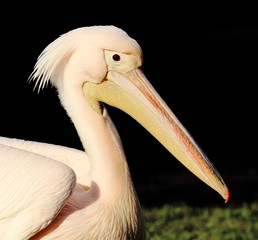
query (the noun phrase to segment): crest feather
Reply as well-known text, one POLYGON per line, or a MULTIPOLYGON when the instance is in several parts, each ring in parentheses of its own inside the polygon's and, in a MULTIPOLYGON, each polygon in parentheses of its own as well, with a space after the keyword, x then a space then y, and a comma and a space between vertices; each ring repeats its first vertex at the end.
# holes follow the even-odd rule
POLYGON ((39 56, 36 63, 34 67, 34 69, 29 78, 29 81, 35 81, 35 84, 34 91, 37 87, 38 91, 38 92, 47 86, 51 80, 51 83, 55 86, 54 77, 59 64, 64 61, 70 56, 73 51, 73 46, 74 46, 70 40, 69 34, 65 34, 63 35, 62 35, 47 46, 39 56))

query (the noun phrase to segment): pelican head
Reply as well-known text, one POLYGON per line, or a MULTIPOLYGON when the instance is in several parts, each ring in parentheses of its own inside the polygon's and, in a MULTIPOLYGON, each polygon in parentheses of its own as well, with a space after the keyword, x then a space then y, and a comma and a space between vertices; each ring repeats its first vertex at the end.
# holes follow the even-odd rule
POLYGON ((223 180, 213 166, 202 152, 193 139, 148 81, 140 68, 142 64, 142 52, 140 46, 122 30, 112 26, 99 26, 95 27, 88 27, 76 29, 61 36, 47 47, 40 56, 31 78, 37 79, 38 90, 44 88, 50 80, 53 85, 57 87, 60 96, 68 85, 71 89, 75 88, 83 95, 91 109, 98 115, 103 115, 103 107, 101 103, 105 103, 120 109, 130 115, 144 127, 172 154, 186 167, 199 178, 215 190, 228 202, 229 196, 229 192, 223 180))

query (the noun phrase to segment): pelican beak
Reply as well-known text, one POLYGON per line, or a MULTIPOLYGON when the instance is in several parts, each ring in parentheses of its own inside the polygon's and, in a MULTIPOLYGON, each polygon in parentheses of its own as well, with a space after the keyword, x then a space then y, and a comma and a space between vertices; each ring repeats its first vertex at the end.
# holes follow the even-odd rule
MULTIPOLYGON (((220 194, 224 198, 226 202, 229 200, 229 191, 223 180, 217 171, 201 150, 187 131, 151 85, 139 68, 124 73, 111 70, 107 75, 106 80, 99 84, 96 84, 88 82, 83 85, 83 90, 85 95, 92 102, 103 102, 122 110, 131 116, 150 132, 156 139, 188 169, 204 182, 220 194)), ((100 111, 96 104, 92 104, 96 111, 100 111)))

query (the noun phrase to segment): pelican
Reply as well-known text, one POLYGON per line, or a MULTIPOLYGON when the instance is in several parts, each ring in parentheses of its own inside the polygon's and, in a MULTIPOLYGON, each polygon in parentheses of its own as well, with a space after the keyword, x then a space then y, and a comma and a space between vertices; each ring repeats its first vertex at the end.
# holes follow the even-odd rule
POLYGON ((39 90, 43 89, 50 83, 56 87, 60 101, 75 126, 85 151, 82 151, 61 146, 1 137, 0 142, 0 232, 1 240, 23 240, 28 239, 57 240, 142 240, 146 238, 144 218, 130 175, 127 163, 119 136, 105 108, 105 104, 118 108, 130 115, 143 126, 173 155, 187 168, 204 182, 216 191, 228 202, 229 192, 223 180, 187 131, 147 80, 141 69, 142 61, 142 50, 136 41, 131 38, 122 30, 113 26, 94 26, 78 28, 62 35, 45 48, 39 57, 32 73, 31 79, 39 90))

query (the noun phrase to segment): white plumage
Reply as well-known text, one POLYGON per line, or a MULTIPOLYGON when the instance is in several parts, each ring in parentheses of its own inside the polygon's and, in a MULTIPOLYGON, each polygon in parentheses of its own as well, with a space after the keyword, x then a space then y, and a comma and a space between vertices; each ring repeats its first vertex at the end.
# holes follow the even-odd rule
POLYGON ((49 82, 57 88, 60 100, 74 124, 86 152, 54 145, 0 137, 0 232, 1 240, 23 240, 27 239, 62 240, 116 240, 141 240, 145 239, 144 219, 137 196, 134 189, 120 140, 116 130, 102 102, 106 103, 119 108, 131 115, 151 133, 191 171, 206 183, 217 191, 228 201, 229 195, 228 190, 222 179, 182 125, 146 79, 140 69, 142 62, 142 55, 140 46, 122 30, 112 26, 100 26, 76 29, 61 36, 47 47, 40 55, 30 79, 36 82, 36 87, 40 90, 47 86, 49 82))

